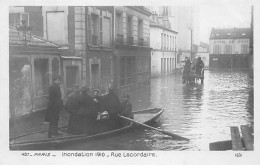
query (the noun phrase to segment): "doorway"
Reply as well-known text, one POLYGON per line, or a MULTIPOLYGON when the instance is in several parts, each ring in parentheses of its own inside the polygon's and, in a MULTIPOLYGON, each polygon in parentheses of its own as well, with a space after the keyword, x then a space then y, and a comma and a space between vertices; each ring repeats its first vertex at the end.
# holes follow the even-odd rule
POLYGON ((100 73, 100 69, 99 64, 91 64, 91 87, 94 88, 98 88, 99 86, 100 73))
POLYGON ((73 88, 73 87, 75 84, 79 84, 79 76, 78 78, 79 67, 77 66, 67 66, 66 69, 66 97, 72 92, 73 88))

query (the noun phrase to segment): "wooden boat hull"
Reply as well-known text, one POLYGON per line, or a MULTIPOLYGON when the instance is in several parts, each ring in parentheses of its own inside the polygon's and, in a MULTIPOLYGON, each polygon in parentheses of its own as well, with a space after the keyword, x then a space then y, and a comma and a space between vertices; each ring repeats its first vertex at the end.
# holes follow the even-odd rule
MULTIPOLYGON (((84 142, 98 139, 117 135, 125 133, 130 131, 140 126, 134 123, 132 125, 118 129, 98 134, 94 135, 80 134, 82 135, 74 135, 66 133, 64 129, 60 131, 65 134, 64 136, 60 137, 51 138, 47 138, 47 131, 35 133, 33 134, 29 134, 10 139, 10 150, 25 150, 23 149, 30 150, 41 150, 53 148, 57 145, 64 145, 68 143, 71 143, 84 141, 84 142)), ((133 112, 134 114, 135 120, 145 124, 151 124, 157 119, 158 119, 163 112, 164 110, 159 108, 155 108, 153 109, 148 109, 146 110, 133 112)))

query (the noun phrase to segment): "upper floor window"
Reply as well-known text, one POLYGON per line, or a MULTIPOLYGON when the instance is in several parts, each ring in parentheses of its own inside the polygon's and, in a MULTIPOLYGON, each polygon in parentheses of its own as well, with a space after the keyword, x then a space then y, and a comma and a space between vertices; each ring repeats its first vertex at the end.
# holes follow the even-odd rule
POLYGON ((143 20, 139 19, 138 20, 138 37, 139 45, 143 46, 144 41, 143 36, 143 20))
POLYGON ((123 36, 123 27, 122 29, 123 25, 123 20, 122 13, 116 12, 115 21, 115 27, 116 39, 116 43, 121 44, 123 44, 124 39, 123 36))
POLYGON ((164 44, 163 33, 161 33, 161 49, 163 49, 164 44))
POLYGON ((87 16, 87 28, 88 44, 95 46, 99 46, 101 45, 105 47, 111 47, 112 29, 112 24, 111 22, 112 14, 107 11, 98 10, 98 9, 89 7, 89 12, 87 16))
POLYGON ((133 32, 132 27, 132 18, 133 17, 129 16, 127 18, 127 41, 129 45, 133 45, 133 39, 132 30, 133 32))
POLYGON ((102 40, 103 46, 107 47, 111 47, 111 19, 108 17, 103 17, 103 23, 102 25, 103 29, 102 33, 104 35, 100 37, 102 37, 102 40))
POLYGON ((230 45, 226 45, 224 50, 224 54, 232 54, 232 46, 230 45))
POLYGON ((219 45, 214 45, 213 52, 213 54, 221 54, 221 46, 219 45))
POLYGON ((59 44, 63 44, 67 41, 64 40, 66 39, 65 36, 66 36, 65 33, 65 15, 64 11, 48 11, 46 14, 46 29, 47 39, 51 41, 55 42, 59 44))
POLYGON ((99 16, 95 14, 91 14, 90 21, 90 42, 91 44, 96 46, 98 45, 99 33, 100 33, 99 30, 100 32, 99 27, 99 16))
POLYGON ((247 45, 241 45, 241 54, 248 54, 249 52, 249 46, 247 45))
POLYGON ((123 31, 122 24, 123 24, 122 21, 122 13, 116 12, 115 24, 115 28, 116 34, 121 34, 119 35, 123 34, 122 31, 123 31))
POLYGON ((167 46, 166 41, 166 34, 164 34, 164 48, 166 51, 166 44, 167 46))
POLYGON ((22 25, 22 22, 20 21, 24 20, 27 26, 29 26, 29 14, 27 13, 10 13, 9 16, 9 25, 14 26, 14 27, 22 25))

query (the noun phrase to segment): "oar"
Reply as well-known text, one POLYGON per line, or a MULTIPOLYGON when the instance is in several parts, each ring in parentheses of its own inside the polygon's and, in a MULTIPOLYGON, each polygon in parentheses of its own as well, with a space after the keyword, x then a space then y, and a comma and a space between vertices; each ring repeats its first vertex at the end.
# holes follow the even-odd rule
POLYGON ((170 136, 174 139, 177 140, 181 140, 190 141, 190 140, 184 137, 182 137, 178 135, 162 130, 148 125, 141 123, 127 117, 119 115, 119 117, 133 122, 148 128, 155 130, 164 134, 170 136))

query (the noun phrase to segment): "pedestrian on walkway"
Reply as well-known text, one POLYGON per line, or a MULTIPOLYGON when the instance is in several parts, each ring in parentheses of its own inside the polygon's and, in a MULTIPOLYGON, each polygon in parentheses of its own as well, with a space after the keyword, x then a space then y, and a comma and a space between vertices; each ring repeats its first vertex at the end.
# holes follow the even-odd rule
POLYGON ((79 106, 79 98, 80 92, 78 83, 73 86, 73 92, 71 92, 68 96, 67 100, 65 104, 65 110, 70 114, 68 126, 68 131, 71 133, 77 133, 79 129, 78 116, 77 114, 79 106))
POLYGON ((49 123, 49 127, 48 136, 50 138, 54 136, 58 136, 62 135, 58 132, 58 126, 59 116, 62 104, 61 94, 61 90, 60 86, 61 82, 61 77, 58 75, 54 75, 53 80, 53 85, 49 88, 49 92, 48 109, 47 114, 49 123))

